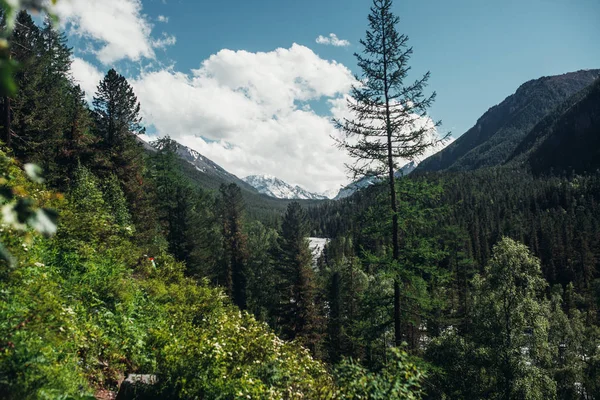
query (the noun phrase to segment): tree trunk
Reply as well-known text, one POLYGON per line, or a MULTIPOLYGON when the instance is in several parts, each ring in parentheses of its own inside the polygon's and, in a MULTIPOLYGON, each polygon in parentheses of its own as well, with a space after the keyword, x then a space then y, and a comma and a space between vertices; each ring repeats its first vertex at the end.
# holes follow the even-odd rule
MULTIPOLYGON (((390 191, 390 196, 392 215, 392 234, 393 260, 398 262, 399 256, 398 221, 397 208, 397 204, 395 187, 394 164, 392 152, 392 126, 390 114, 390 106, 389 91, 387 75, 387 51, 385 25, 385 12, 382 8, 381 12, 382 16, 382 38, 383 60, 384 91, 385 95, 386 120, 387 140, 387 148, 388 152, 387 156, 390 191)), ((397 277, 394 281, 394 318, 395 346, 400 346, 402 342, 401 327, 400 292, 400 284, 397 277)))

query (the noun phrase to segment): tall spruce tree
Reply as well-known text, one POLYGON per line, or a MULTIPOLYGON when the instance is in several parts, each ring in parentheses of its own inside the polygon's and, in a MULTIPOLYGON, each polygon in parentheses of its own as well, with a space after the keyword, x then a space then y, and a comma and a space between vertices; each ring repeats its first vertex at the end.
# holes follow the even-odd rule
MULTIPOLYGON (((392 13, 392 0, 373 0, 369 21, 369 29, 366 33, 366 38, 360 41, 363 48, 362 54, 355 54, 362 72, 361 82, 353 87, 348 105, 355 119, 336 120, 336 126, 345 133, 345 137, 339 140, 339 146, 347 150, 355 160, 354 164, 348 166, 355 178, 361 176, 387 176, 389 187, 389 197, 392 214, 392 254, 395 264, 399 262, 399 251, 401 239, 398 234, 397 196, 395 190, 395 173, 399 166, 398 160, 413 159, 423 154, 427 148, 436 144, 433 133, 437 125, 424 118, 427 110, 434 100, 435 93, 426 97, 424 90, 430 76, 429 71, 413 83, 405 83, 410 69, 408 65, 413 49, 408 46, 408 36, 398 33, 396 26, 400 19, 392 13)), ((395 344, 400 345, 402 341, 401 330, 400 285, 397 277, 394 287, 394 314, 395 344)))
POLYGON ((316 302, 316 288, 315 275, 312 265, 312 256, 308 241, 309 227, 306 213, 298 202, 293 202, 288 205, 282 225, 279 241, 280 260, 277 267, 279 272, 279 289, 281 301, 279 315, 279 320, 284 336, 289 339, 296 339, 308 347, 313 353, 317 353, 320 341, 318 308, 316 302))
POLYGON ((117 73, 114 69, 110 69, 98 86, 96 94, 93 100, 94 115, 96 123, 96 128, 99 135, 108 147, 112 147, 117 145, 128 138, 131 134, 142 134, 146 130, 141 126, 140 105, 131 87, 124 76, 117 73))
POLYGON ((276 253, 277 241, 277 230, 264 226, 260 221, 251 221, 245 225, 245 232, 247 239, 247 252, 248 256, 247 260, 248 280, 248 310, 254 314, 256 318, 267 322, 272 326, 276 326, 276 309, 278 302, 275 267, 273 260, 276 253))
POLYGON ((226 289, 236 305, 242 309, 246 309, 247 305, 247 280, 246 261, 247 257, 246 250, 246 243, 247 239, 242 229, 244 206, 241 190, 235 183, 220 185, 221 203, 221 217, 224 253, 222 274, 226 289))
POLYGON ((131 211, 136 229, 136 242, 147 247, 146 251, 153 253, 158 250, 154 240, 160 236, 155 207, 153 208, 155 192, 147 176, 146 165, 146 154, 136 135, 141 134, 146 130, 141 126, 140 105, 132 88, 124 77, 111 68, 99 84, 93 102, 93 115, 95 122, 95 132, 99 139, 98 143, 99 151, 102 155, 97 164, 98 174, 103 178, 114 172, 121 182, 131 211))
POLYGON ((85 93, 79 85, 73 85, 68 92, 67 100, 64 105, 66 113, 67 125, 60 146, 59 153, 56 161, 60 172, 56 178, 58 187, 62 187, 62 183, 70 184, 72 180, 75 168, 78 164, 92 166, 95 155, 94 148, 97 141, 97 137, 91 134, 92 122, 91 114, 85 99, 85 93))
POLYGON ((41 164, 46 171, 53 170, 61 140, 68 122, 64 110, 71 84, 69 74, 71 55, 71 49, 67 47, 65 35, 57 32, 48 21, 41 30, 26 11, 22 11, 17 18, 17 25, 12 37, 14 45, 11 52, 13 59, 19 63, 20 67, 14 78, 19 88, 17 93, 7 105, 10 109, 6 118, 6 126, 11 132, 13 150, 21 159, 41 164))

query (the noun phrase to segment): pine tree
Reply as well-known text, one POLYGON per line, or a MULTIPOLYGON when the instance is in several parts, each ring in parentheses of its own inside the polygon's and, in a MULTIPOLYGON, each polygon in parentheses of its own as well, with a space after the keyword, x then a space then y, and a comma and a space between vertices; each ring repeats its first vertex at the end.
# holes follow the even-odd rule
POLYGON ((146 131, 141 125, 141 120, 140 111, 141 107, 134 93, 132 88, 124 77, 116 72, 114 69, 110 69, 98 86, 96 94, 93 100, 94 116, 96 123, 96 130, 98 134, 103 140, 107 147, 115 147, 125 141, 133 135, 142 134, 146 131))
POLYGON ((67 123, 60 147, 57 159, 58 168, 58 172, 55 177, 56 183, 59 188, 63 186, 63 182, 67 187, 72 180, 74 169, 79 164, 93 168, 95 163, 94 159, 96 155, 94 151, 94 147, 98 139, 91 134, 92 120, 90 112, 85 98, 85 94, 79 85, 75 85, 70 88, 65 105, 67 123))
POLYGON ((144 133, 145 129, 141 126, 140 105, 134 93, 132 88, 124 77, 111 68, 99 84, 93 102, 93 115, 95 123, 95 132, 99 139, 98 146, 102 156, 98 158, 97 166, 98 174, 103 178, 113 173, 119 178, 130 208, 136 229, 136 241, 145 246, 151 246, 145 251, 152 252, 158 251, 152 244, 160 235, 154 203, 155 191, 147 175, 146 164, 146 155, 136 135, 144 133))
POLYGON ((190 275, 198 277, 207 277, 213 272, 220 248, 217 244, 219 237, 214 216, 214 201, 212 197, 197 188, 193 188, 180 171, 176 152, 179 144, 168 137, 163 137, 152 144, 158 150, 151 158, 151 172, 155 189, 156 203, 162 232, 167 240, 169 252, 179 261, 186 262, 186 272, 190 275))
MULTIPOLYGON (((349 110, 355 115, 355 119, 336 120, 336 126, 345 133, 346 137, 339 142, 340 147, 346 149, 355 160, 354 164, 349 167, 355 178, 362 176, 386 176, 389 184, 389 198, 392 215, 392 255, 394 262, 399 260, 400 239, 398 233, 397 197, 395 190, 395 174, 400 159, 413 159, 435 144, 431 134, 438 124, 424 122, 427 108, 432 104, 436 93, 426 97, 423 92, 429 78, 429 72, 413 83, 406 84, 412 48, 408 48, 408 36, 398 33, 396 26, 400 19, 392 13, 392 0, 373 0, 366 39, 359 41, 363 47, 363 55, 355 54, 362 72, 361 83, 353 87, 348 105, 349 110)), ((398 347, 402 342, 401 332, 400 283, 396 277, 394 292, 394 313, 395 343, 398 347)))
POLYGON ((276 278, 274 261, 277 244, 277 232, 275 229, 266 227, 260 221, 251 221, 245 225, 245 234, 247 238, 247 251, 248 257, 247 261, 248 281, 248 309, 256 318, 268 322, 272 327, 276 326, 276 306, 278 303, 278 299, 276 287, 276 278))
POLYGON ((312 265, 312 256, 308 241, 309 227, 306 213, 298 202, 293 202, 288 205, 282 225, 279 241, 279 258, 277 267, 279 271, 279 289, 281 300, 279 315, 279 320, 284 336, 289 339, 296 339, 308 347, 315 355, 318 351, 320 338, 319 327, 319 318, 318 307, 316 303, 316 288, 315 275, 312 265))
POLYGON ((243 224, 244 202, 242 196, 241 189, 234 183, 229 184, 222 184, 220 188, 220 204, 224 254, 222 274, 227 292, 232 298, 235 304, 242 309, 246 309, 247 305, 247 296, 246 245, 247 239, 243 232, 243 224))

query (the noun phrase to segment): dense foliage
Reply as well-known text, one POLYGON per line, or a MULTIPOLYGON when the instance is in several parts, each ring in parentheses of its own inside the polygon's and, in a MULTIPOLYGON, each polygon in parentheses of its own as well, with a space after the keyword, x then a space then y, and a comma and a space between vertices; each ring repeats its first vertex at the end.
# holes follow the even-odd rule
POLYGON ((9 135, 0 152, 3 216, 0 237, 5 257, 0 262, 0 397, 10 399, 36 398, 59 399, 93 398, 97 390, 114 390, 129 373, 155 374, 157 382, 150 390, 157 398, 386 398, 410 395, 418 399, 424 374, 402 351, 395 351, 381 373, 367 370, 358 361, 346 360, 338 369, 314 358, 321 350, 323 303, 318 295, 310 248, 306 239, 309 226, 300 204, 291 204, 281 226, 276 212, 268 227, 245 215, 244 199, 237 185, 222 186, 218 194, 201 189, 176 154, 177 145, 166 137, 157 143, 154 151, 145 150, 135 135, 143 131, 139 104, 127 79, 111 69, 99 84, 91 109, 69 75, 71 54, 63 35, 54 30, 48 21, 40 29, 25 11, 18 15, 13 37, 13 56, 21 66, 14 80, 19 91, 3 104, 9 116, 2 121, 9 135), (403 372, 390 382, 386 378, 397 371, 403 372), (60 216, 58 228, 52 223, 57 212, 60 216), (39 177, 39 167, 45 171, 45 181, 39 177))
MULTIPOLYGON (((90 106, 69 75, 71 54, 64 37, 47 21, 40 28, 26 12, 18 13, 9 54, 21 66, 13 78, 16 91, 3 91, 3 141, 0 145, 0 200, 2 207, 0 262, 0 397, 10 399, 88 399, 99 390, 115 391, 128 373, 155 374, 158 383, 147 389, 154 398, 177 399, 217 398, 430 399, 587 399, 600 397, 600 177, 583 162, 573 175, 567 162, 555 176, 543 162, 554 163, 537 139, 557 138, 565 141, 572 121, 582 122, 573 129, 589 135, 596 121, 597 83, 557 115, 543 121, 532 132, 536 159, 545 165, 543 174, 533 174, 519 164, 459 173, 433 173, 390 180, 390 185, 376 184, 340 202, 317 202, 307 209, 297 202, 265 200, 230 182, 207 179, 179 155, 180 145, 165 137, 145 149, 136 135, 144 131, 140 105, 127 79, 115 70, 107 71, 90 106), (321 257, 314 256, 307 236, 330 238, 321 257)), ((516 114, 505 115, 501 104, 489 121, 480 121, 488 133, 501 128, 513 138, 525 133, 539 117, 592 75, 529 82, 510 102, 516 114)), ((513 144, 512 139, 497 147, 494 159, 513 144)), ((398 20, 390 15, 383 22, 388 28, 398 20)), ((391 7, 391 2, 376 0, 375 6, 391 7)), ((403 35, 390 36, 402 48, 403 35)))

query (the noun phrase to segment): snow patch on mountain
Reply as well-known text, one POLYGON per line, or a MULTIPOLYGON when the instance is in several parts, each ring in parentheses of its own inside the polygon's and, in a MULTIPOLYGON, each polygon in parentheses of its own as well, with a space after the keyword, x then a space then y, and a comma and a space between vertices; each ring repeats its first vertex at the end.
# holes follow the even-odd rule
POLYGON ((310 192, 297 185, 293 186, 274 176, 270 175, 252 175, 243 178, 244 181, 254 187, 260 193, 273 197, 281 199, 302 199, 317 200, 328 199, 325 195, 310 192))

